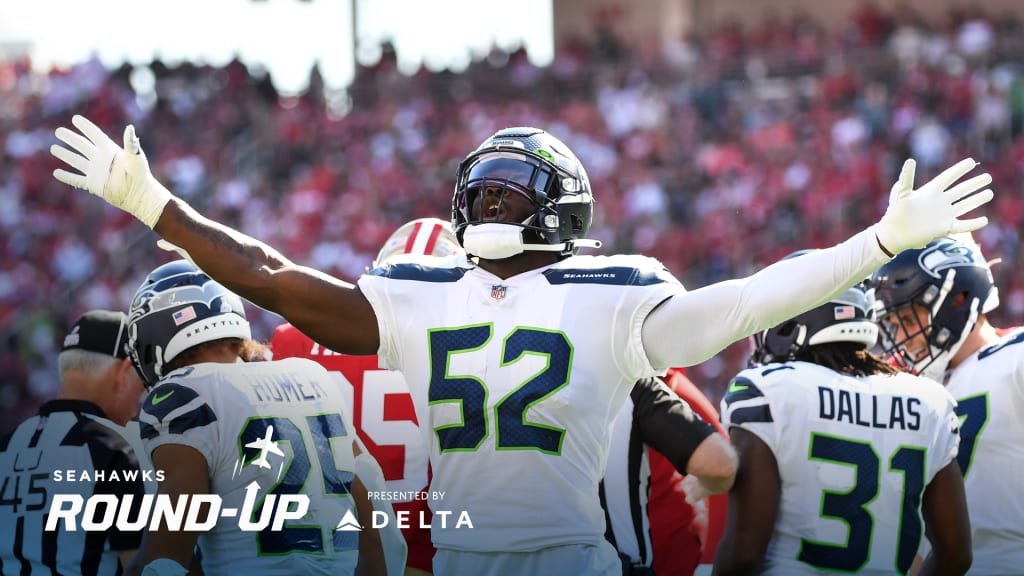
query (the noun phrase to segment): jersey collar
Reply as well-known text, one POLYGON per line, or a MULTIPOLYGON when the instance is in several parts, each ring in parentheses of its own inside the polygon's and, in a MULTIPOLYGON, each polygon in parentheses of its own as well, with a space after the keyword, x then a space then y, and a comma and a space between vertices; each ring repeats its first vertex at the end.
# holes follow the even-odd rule
POLYGON ((78 412, 87 413, 106 418, 105 414, 101 408, 93 402, 77 399, 55 399, 45 402, 39 409, 39 415, 44 416, 49 415, 55 412, 78 412))

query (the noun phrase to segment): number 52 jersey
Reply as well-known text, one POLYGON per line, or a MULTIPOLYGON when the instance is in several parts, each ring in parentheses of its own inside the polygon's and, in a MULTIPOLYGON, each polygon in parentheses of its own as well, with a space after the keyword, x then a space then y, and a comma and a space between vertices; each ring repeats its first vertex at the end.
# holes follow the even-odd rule
POLYGON ((851 377, 822 366, 804 362, 789 362, 746 369, 733 378, 721 403, 723 426, 738 426, 756 435, 774 453, 781 483, 780 501, 774 531, 766 553, 764 574, 787 575, 803 573, 854 572, 864 574, 907 573, 925 533, 919 507, 924 490, 936 473, 956 458, 959 441, 955 401, 938 382, 906 374, 851 377))
POLYGON ((432 465, 432 538, 437 549, 479 552, 527 552, 558 545, 587 544, 604 547, 605 520, 597 490, 609 456, 611 423, 637 379, 665 373, 650 364, 641 342, 641 326, 652 308, 684 289, 655 259, 637 256, 577 256, 503 280, 473 265, 464 257, 410 259, 373 270, 359 280, 359 287, 374 307, 380 332, 379 356, 388 368, 402 371, 410 390, 432 465), (473 527, 456 521, 467 516, 473 527))

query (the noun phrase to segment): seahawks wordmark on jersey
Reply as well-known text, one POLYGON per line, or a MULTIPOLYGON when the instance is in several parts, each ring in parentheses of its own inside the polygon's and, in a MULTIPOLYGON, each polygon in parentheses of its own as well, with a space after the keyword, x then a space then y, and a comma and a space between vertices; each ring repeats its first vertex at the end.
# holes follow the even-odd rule
POLYGON ((781 498, 774 532, 766 553, 764 574, 785 575, 842 571, 869 574, 906 573, 925 533, 919 507, 924 489, 938 472, 957 456, 959 422, 952 397, 937 382, 905 374, 852 378, 818 365, 802 362, 788 362, 744 370, 732 380, 720 406, 724 426, 738 426, 756 435, 774 453, 781 481, 781 498))
POLYGON ((665 372, 650 365, 641 343, 641 326, 652 308, 683 289, 658 261, 640 256, 574 257, 502 280, 460 257, 415 259, 375 269, 360 279, 359 286, 373 306, 378 319, 381 343, 379 353, 384 364, 403 373, 412 395, 432 465, 431 491, 446 493, 444 500, 429 503, 437 511, 467 512, 473 521, 473 530, 432 524, 432 537, 437 548, 480 552, 529 551, 565 544, 604 544, 604 518, 597 491, 608 456, 610 425, 636 379, 665 372))
POLYGON ((355 465, 352 450, 352 427, 340 393, 323 367, 302 358, 279 361, 229 364, 205 363, 179 369, 167 375, 151 390, 140 415, 140 432, 148 452, 170 443, 194 448, 206 458, 211 493, 221 496, 221 514, 213 529, 200 535, 199 544, 205 574, 245 573, 258 574, 351 574, 356 566, 359 531, 334 529, 355 506, 351 493, 355 465), (285 521, 277 530, 270 521, 260 530, 241 530, 238 516, 251 509, 247 522, 275 517, 267 507, 295 495, 307 495, 309 508, 301 519, 285 521))
POLYGON ((996 343, 982 349, 964 361, 948 374, 947 389, 958 401, 957 412, 961 420, 961 441, 958 461, 963 472, 972 532, 973 560, 970 574, 989 575, 1017 574, 1024 570, 1024 436, 1024 329, 1006 335, 996 343))

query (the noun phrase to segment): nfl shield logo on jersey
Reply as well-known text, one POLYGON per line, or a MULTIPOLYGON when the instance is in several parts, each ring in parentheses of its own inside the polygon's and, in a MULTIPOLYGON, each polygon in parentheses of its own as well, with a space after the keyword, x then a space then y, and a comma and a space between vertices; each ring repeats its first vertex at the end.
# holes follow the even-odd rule
POLYGON ((492 287, 490 295, 492 299, 497 300, 501 300, 505 298, 507 291, 507 287, 503 285, 492 285, 492 287))

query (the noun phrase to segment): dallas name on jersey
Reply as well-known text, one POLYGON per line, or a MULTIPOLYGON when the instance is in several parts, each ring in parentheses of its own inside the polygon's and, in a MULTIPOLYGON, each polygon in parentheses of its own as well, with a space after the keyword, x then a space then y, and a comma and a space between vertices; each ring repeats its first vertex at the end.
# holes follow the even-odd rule
POLYGON ((904 374, 854 378, 808 362, 787 362, 743 370, 731 383, 720 407, 724 426, 739 426, 760 438, 774 454, 781 479, 782 493, 775 529, 766 554, 764 574, 782 575, 842 571, 864 574, 893 574, 895 566, 906 572, 924 535, 919 502, 924 489, 936 473, 957 457, 958 425, 953 398, 935 381, 904 374))
MULTIPOLYGON (((240 531, 237 519, 222 514, 214 529, 198 538, 206 573, 301 574, 352 574, 356 566, 359 532, 333 530, 341 519, 356 508, 350 493, 354 467, 351 430, 341 394, 324 368, 309 360, 289 359, 280 361, 229 364, 203 363, 172 371, 152 389, 140 414, 140 430, 147 453, 164 444, 188 445, 200 452, 207 461, 211 492, 220 495, 223 508, 243 509, 248 490, 256 483, 261 503, 270 494, 307 494, 310 500, 307 515, 300 521, 285 523, 283 530, 240 531)), ((263 504, 254 509, 252 520, 258 520, 263 504)))
POLYGON ((950 372, 946 388, 958 400, 957 413, 962 420, 960 451, 958 461, 963 472, 971 523, 974 558, 970 573, 989 575, 1019 574, 1024 568, 1024 444, 1021 440, 1024 436, 1024 328, 1009 334, 965 360, 950 372))
POLYGON ((358 282, 377 314, 381 341, 379 356, 387 367, 402 371, 410 388, 432 464, 432 491, 446 493, 443 501, 430 503, 433 509, 469 513, 474 529, 432 526, 432 538, 438 548, 474 551, 528 551, 567 543, 603 543, 605 526, 597 490, 607 460, 611 422, 637 379, 665 372, 650 365, 641 344, 641 327, 648 313, 666 298, 684 290, 657 260, 641 256, 574 257, 503 280, 473 265, 463 255, 446 258, 418 258, 376 268, 358 282))

